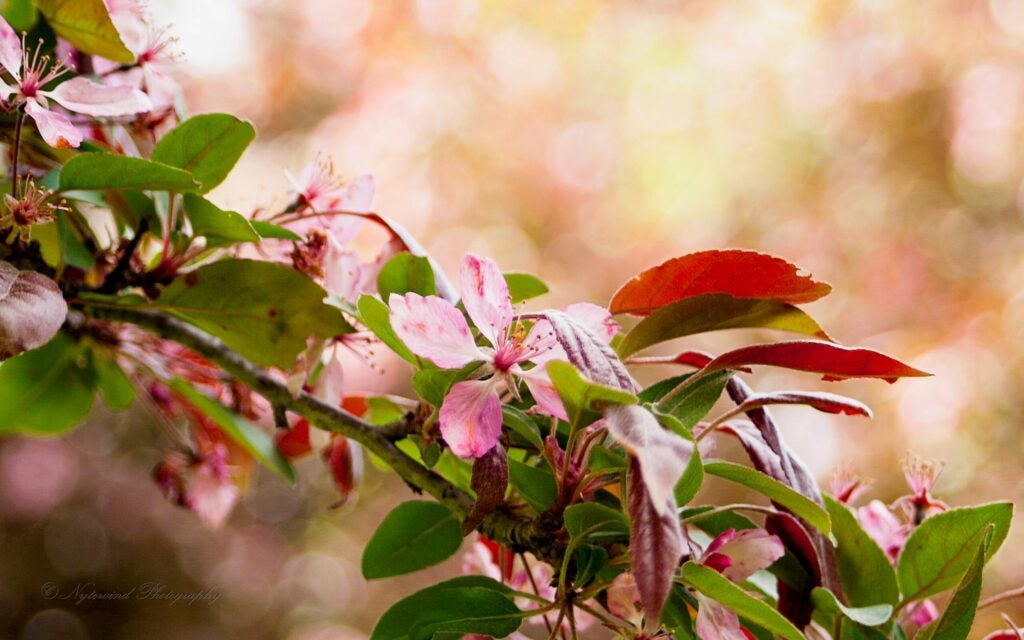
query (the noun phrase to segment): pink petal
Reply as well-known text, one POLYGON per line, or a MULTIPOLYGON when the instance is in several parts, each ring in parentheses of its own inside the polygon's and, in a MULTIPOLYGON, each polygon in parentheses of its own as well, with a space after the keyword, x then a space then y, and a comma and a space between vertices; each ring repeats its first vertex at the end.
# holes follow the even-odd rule
POLYGON ((21 66, 23 57, 20 37, 9 24, 0 16, 0 65, 18 80, 21 76, 21 66))
POLYGON ((495 390, 496 382, 494 378, 484 381, 473 380, 460 382, 454 385, 444 401, 439 414, 441 434, 454 453, 463 458, 478 458, 490 451, 498 441, 502 426, 501 401, 495 390))
POLYGON ((441 368, 459 368, 475 360, 486 360, 487 356, 480 351, 475 344, 466 320, 458 310, 448 302, 436 296, 423 297, 414 293, 407 293, 404 297, 393 293, 389 298, 390 318, 394 330, 401 340, 416 354, 429 359, 441 368))
POLYGON ((738 616, 733 612, 717 602, 699 593, 695 593, 699 606, 696 621, 696 630, 698 637, 702 640, 748 640, 741 628, 738 616))
POLYGON ((51 91, 41 93, 57 102, 71 111, 100 117, 128 115, 150 111, 153 107, 149 97, 144 93, 132 87, 123 85, 102 85, 83 77, 77 77, 60 84, 51 91))
POLYGON ((919 627, 923 627, 931 623, 939 617, 939 612, 932 600, 926 599, 913 606, 910 618, 913 623, 919 627))
POLYGON ((337 195, 333 205, 335 209, 360 213, 368 213, 373 212, 376 189, 376 182, 374 176, 367 174, 359 176, 344 186, 337 195))
POLYGON ((618 333, 621 327, 612 317, 610 313, 606 308, 590 303, 575 303, 564 308, 565 312, 607 343, 618 333))
POLYGON ((729 561, 726 566, 718 568, 723 575, 734 582, 743 581, 755 573, 770 566, 784 555, 784 546, 779 538, 761 529, 751 529, 738 532, 731 530, 720 535, 709 547, 706 556, 725 556, 729 561), (723 540, 716 547, 714 543, 723 540))
POLYGON ((541 365, 525 371, 517 367, 512 372, 525 382, 536 403, 545 413, 563 420, 569 420, 560 397, 554 387, 545 369, 541 365))
POLYGON ((511 325, 513 312, 507 284, 498 266, 493 260, 467 253, 463 260, 461 271, 461 289, 465 308, 476 327, 495 347, 500 347, 504 342, 506 329, 511 325))
POLYGON ((339 406, 343 398, 344 374, 343 367, 338 355, 338 347, 335 347, 330 353, 316 381, 314 389, 314 395, 325 402, 333 406, 339 406))
POLYGON ((607 591, 607 609, 614 615, 622 619, 636 624, 643 618, 638 605, 641 599, 635 578, 630 572, 618 574, 607 591))
POLYGON ((78 147, 83 139, 81 132, 77 130, 66 116, 49 110, 42 106, 34 99, 26 100, 25 111, 36 123, 40 134, 49 145, 56 148, 78 147))

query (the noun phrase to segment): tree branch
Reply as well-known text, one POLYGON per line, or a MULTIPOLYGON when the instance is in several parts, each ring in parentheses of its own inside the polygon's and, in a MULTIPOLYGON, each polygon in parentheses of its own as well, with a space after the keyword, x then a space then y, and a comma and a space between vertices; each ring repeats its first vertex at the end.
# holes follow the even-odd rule
MULTIPOLYGON (((163 312, 125 307, 92 307, 87 310, 94 317, 131 323, 186 346, 219 366, 226 372, 275 405, 283 407, 306 418, 310 423, 322 429, 340 434, 358 442, 384 461, 411 486, 432 496, 461 518, 465 518, 473 508, 473 498, 437 473, 423 466, 395 446, 393 441, 406 436, 408 426, 406 418, 381 426, 375 426, 339 408, 330 405, 305 392, 293 397, 285 384, 229 348, 221 340, 163 312)), ((488 537, 516 551, 530 551, 541 557, 550 557, 562 547, 554 534, 562 525, 560 518, 541 517, 536 519, 528 519, 500 508, 486 517, 479 529, 488 537)))

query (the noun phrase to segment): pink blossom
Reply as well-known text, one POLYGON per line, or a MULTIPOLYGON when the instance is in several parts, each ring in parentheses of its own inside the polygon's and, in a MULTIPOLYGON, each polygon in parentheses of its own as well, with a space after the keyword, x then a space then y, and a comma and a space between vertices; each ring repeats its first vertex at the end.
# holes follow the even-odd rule
POLYGON ((607 604, 609 612, 618 617, 631 623, 638 628, 642 626, 643 615, 641 602, 641 598, 635 577, 628 571, 617 576, 607 590, 607 604))
POLYGON ((237 486, 233 483, 228 462, 228 449, 222 442, 213 445, 207 453, 201 454, 194 460, 190 460, 180 453, 174 452, 168 453, 154 471, 154 477, 165 496, 171 501, 196 513, 205 525, 215 529, 222 525, 238 500, 240 494, 237 486))
POLYGON ((910 621, 920 628, 929 624, 939 618, 939 612, 932 600, 926 599, 918 603, 911 608, 909 616, 910 621))
POLYGON ((885 504, 878 500, 873 500, 868 505, 857 510, 857 517, 862 527, 879 545, 886 553, 891 562, 895 563, 910 532, 910 528, 900 522, 885 504))
POLYGON ((24 51, 19 37, 7 22, 0 17, 0 64, 15 80, 14 86, 0 82, 0 95, 9 109, 23 107, 25 113, 35 121, 41 135, 48 144, 54 147, 78 147, 83 137, 67 116, 51 109, 50 99, 68 110, 97 117, 124 116, 152 110, 151 100, 143 93, 131 87, 102 85, 80 76, 62 82, 50 90, 42 90, 46 86, 70 71, 60 62, 52 62, 49 56, 41 55, 39 48, 31 55, 24 51))
POLYGON ((485 363, 494 375, 485 380, 467 380, 454 385, 442 405, 439 416, 442 435, 455 454, 461 457, 479 457, 491 449, 499 439, 502 421, 499 390, 510 383, 512 374, 524 379, 531 391, 540 386, 534 398, 544 409, 556 414, 565 410, 544 388, 545 374, 527 373, 520 365, 529 361, 536 361, 557 344, 552 331, 540 321, 525 336, 519 331, 513 333, 513 312, 507 285, 498 266, 493 260, 467 253, 463 261, 461 272, 461 286, 466 312, 490 346, 479 348, 464 315, 449 302, 437 296, 423 297, 412 292, 403 296, 392 294, 389 300, 391 323, 396 333, 413 352, 442 368, 455 369, 477 361, 485 363))
POLYGON ((945 511, 949 508, 944 502, 935 499, 931 494, 935 484, 943 469, 944 464, 940 462, 922 459, 908 455, 903 464, 904 475, 912 493, 897 500, 894 506, 902 508, 908 520, 915 525, 934 514, 945 511))
POLYGON ((298 233, 305 233, 308 229, 319 226, 330 230, 333 237, 342 244, 353 238, 363 225, 364 219, 360 217, 340 214, 318 215, 329 212, 371 213, 373 209, 376 187, 375 178, 370 175, 362 175, 348 183, 336 175, 331 159, 321 157, 309 164, 296 177, 285 169, 286 176, 293 187, 296 200, 294 207, 311 211, 312 215, 304 216, 288 226, 298 233))

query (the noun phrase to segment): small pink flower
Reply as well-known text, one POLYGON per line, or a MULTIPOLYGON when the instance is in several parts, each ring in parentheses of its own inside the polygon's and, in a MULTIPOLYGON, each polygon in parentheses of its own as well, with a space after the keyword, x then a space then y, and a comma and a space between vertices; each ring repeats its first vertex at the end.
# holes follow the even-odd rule
POLYGON ((329 229, 337 242, 344 243, 351 239, 362 227, 364 219, 356 216, 340 215, 319 216, 324 212, 341 211, 356 213, 372 213, 376 187, 375 179, 370 175, 359 176, 349 183, 336 175, 331 159, 319 156, 316 161, 308 164, 297 177, 285 170, 286 176, 293 188, 296 200, 295 206, 299 209, 307 209, 313 213, 287 226, 298 233, 304 233, 317 225, 329 229))
POLYGON ((854 473, 850 467, 844 465, 835 471, 831 479, 831 494, 837 501, 845 505, 851 505, 868 489, 869 482, 854 473))
POLYGON ((909 619, 919 628, 926 626, 935 620, 939 618, 939 612, 932 600, 926 599, 918 603, 911 608, 909 619))
POLYGON ((143 93, 131 87, 102 85, 80 76, 62 82, 49 91, 42 88, 69 72, 68 68, 40 53, 38 48, 31 56, 23 48, 19 37, 7 22, 0 17, 0 64, 15 80, 14 86, 0 81, 0 95, 9 109, 23 107, 26 114, 35 121, 44 140, 53 147, 78 147, 83 137, 66 115, 51 109, 49 99, 71 111, 98 117, 124 116, 149 111, 152 107, 150 99, 143 93))
POLYGON ((948 505, 941 501, 934 498, 931 494, 935 484, 943 469, 944 464, 940 462, 922 459, 908 455, 903 464, 904 475, 912 493, 897 500, 893 507, 899 506, 903 509, 908 520, 916 525, 932 515, 948 510, 948 505))
POLYGON ((895 563, 910 532, 910 528, 900 522, 885 504, 878 500, 873 500, 868 505, 857 510, 857 516, 862 528, 884 550, 891 562, 895 563))
POLYGON ((222 525, 239 499, 240 494, 238 488, 232 481, 227 448, 223 443, 217 443, 212 446, 208 452, 191 461, 182 454, 175 452, 168 453, 154 471, 154 477, 165 496, 173 502, 192 511, 210 528, 217 529, 222 525))

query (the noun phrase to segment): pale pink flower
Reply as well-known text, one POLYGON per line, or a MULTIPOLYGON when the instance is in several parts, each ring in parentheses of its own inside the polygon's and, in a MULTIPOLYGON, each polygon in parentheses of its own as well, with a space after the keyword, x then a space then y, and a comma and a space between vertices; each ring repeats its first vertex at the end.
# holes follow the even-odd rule
POLYGON ((102 85, 80 76, 62 82, 49 91, 42 88, 70 71, 61 62, 53 62, 38 49, 31 55, 24 51, 19 37, 7 22, 0 17, 0 65, 14 80, 13 86, 0 81, 0 95, 8 109, 23 107, 26 114, 35 121, 43 139, 52 147, 78 147, 83 137, 67 116, 51 109, 49 99, 70 111, 97 117, 125 116, 148 111, 153 107, 150 99, 143 93, 131 87, 102 85))
POLYGON ((377 183, 372 175, 360 175, 349 183, 336 175, 330 158, 319 157, 307 166, 295 177, 286 168, 285 173, 294 190, 296 205, 299 209, 307 209, 312 212, 287 226, 298 233, 305 233, 308 229, 318 226, 329 230, 336 241, 343 244, 355 236, 361 228, 365 220, 361 217, 341 214, 319 215, 328 212, 340 211, 361 214, 372 213, 377 183))
MULTIPOLYGON (((565 359, 548 321, 540 320, 524 335, 514 317, 507 284, 499 268, 493 260, 467 253, 463 260, 461 271, 462 302, 470 318, 489 346, 479 347, 463 314, 449 302, 437 296, 423 297, 412 292, 402 296, 394 294, 389 299, 391 323, 396 333, 414 353, 445 369, 457 369, 474 362, 482 362, 493 375, 484 380, 467 380, 454 385, 442 405, 439 416, 442 435, 455 454, 465 458, 482 456, 498 442, 502 424, 500 391, 507 387, 515 393, 514 376, 524 381, 540 408, 552 415, 564 417, 565 411, 552 386, 543 365, 554 357, 565 359), (532 369, 524 369, 522 365, 528 362, 536 364, 532 369)), ((593 315, 589 305, 577 308, 577 312, 593 315)))
POLYGON ((857 510, 857 516, 862 528, 884 550, 891 562, 895 563, 911 530, 898 519, 885 504, 878 500, 873 500, 868 505, 857 510))
POLYGON ((643 615, 640 592, 634 576, 627 571, 617 576, 607 590, 607 607, 610 613, 629 622, 638 628, 642 626, 643 615))
POLYGON ((908 455, 903 463, 904 475, 912 494, 898 499, 894 505, 903 509, 908 520, 916 525, 932 515, 948 510, 948 505, 941 501, 934 498, 931 493, 944 467, 942 462, 922 459, 908 455))
POLYGON ((926 599, 918 603, 911 608, 909 615, 910 621, 920 628, 929 624, 939 618, 939 612, 932 600, 926 599))
MULTIPOLYGON (((760 529, 738 530, 730 529, 719 535, 707 546, 698 562, 719 572, 733 582, 742 582, 758 571, 767 568, 784 555, 784 546, 778 537, 760 529)), ((696 621, 696 631, 701 640, 744 640, 748 637, 742 629, 737 614, 715 601, 697 593, 699 605, 696 621)))

